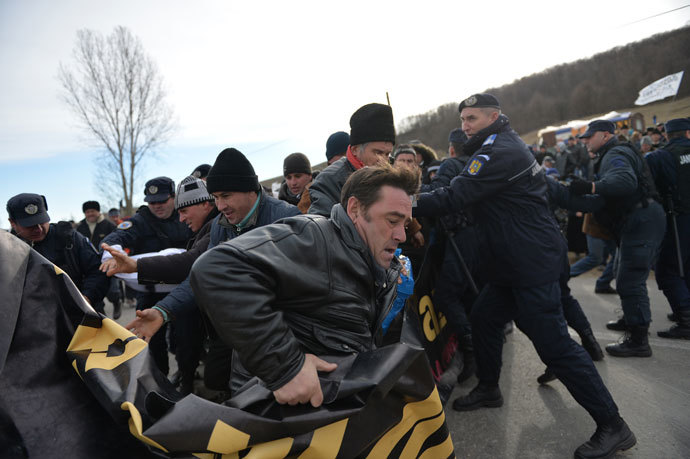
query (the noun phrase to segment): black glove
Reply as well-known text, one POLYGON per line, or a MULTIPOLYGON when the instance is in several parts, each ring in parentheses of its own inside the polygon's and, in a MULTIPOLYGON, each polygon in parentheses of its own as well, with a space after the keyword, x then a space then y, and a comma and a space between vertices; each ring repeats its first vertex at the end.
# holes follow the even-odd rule
POLYGON ((592 190, 592 182, 586 181, 579 178, 574 178, 570 184, 569 189, 571 194, 578 195, 582 195, 591 194, 592 190))

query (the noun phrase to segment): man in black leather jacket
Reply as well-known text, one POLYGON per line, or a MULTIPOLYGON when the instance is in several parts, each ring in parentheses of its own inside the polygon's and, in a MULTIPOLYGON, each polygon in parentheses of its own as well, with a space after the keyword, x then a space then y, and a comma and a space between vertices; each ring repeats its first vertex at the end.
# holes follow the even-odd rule
MULTIPOLYGON (((191 284, 199 306, 208 315, 221 338, 235 349, 245 369, 251 374, 260 378, 273 393, 279 403, 310 403, 319 407, 323 398, 316 371, 332 371, 337 366, 320 359, 316 355, 347 355, 372 349, 382 344, 382 323, 393 303, 400 266, 393 253, 400 242, 405 241, 405 227, 411 218, 411 196, 419 184, 418 172, 384 166, 364 168, 352 174, 344 186, 340 204, 334 205, 330 218, 311 215, 292 217, 254 230, 210 250, 200 257, 192 268, 191 284)), ((236 375, 233 361, 233 380, 236 375)))

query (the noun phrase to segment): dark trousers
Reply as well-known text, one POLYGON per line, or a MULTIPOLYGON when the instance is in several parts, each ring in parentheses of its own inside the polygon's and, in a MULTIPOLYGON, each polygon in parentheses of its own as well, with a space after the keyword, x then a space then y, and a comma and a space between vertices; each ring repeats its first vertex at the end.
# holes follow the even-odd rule
POLYGON ((658 287, 662 290, 675 314, 683 312, 690 315, 690 215, 680 215, 676 217, 681 257, 684 269, 684 278, 680 277, 678 258, 670 217, 667 221, 667 228, 656 267, 656 279, 658 287))
POLYGON ((176 316, 173 323, 174 327, 173 333, 175 338, 176 348, 175 356, 180 374, 183 379, 188 378, 193 379, 197 367, 203 350, 203 342, 205 335, 205 330, 201 319, 201 315, 198 308, 194 307, 180 312, 176 316))
POLYGON ((518 328, 529 337, 542 361, 555 373, 578 403, 583 406, 599 425, 618 415, 618 409, 597 371, 590 357, 582 347, 570 338, 561 307, 561 294, 558 280, 544 285, 524 288, 499 286, 490 283, 484 287, 473 307, 471 316, 474 349, 477 362, 477 376, 482 384, 498 384, 502 362, 503 328, 506 322, 514 320, 518 328))
POLYGON ((204 385, 210 389, 220 391, 229 391, 230 385, 232 354, 232 348, 216 337, 209 338, 209 348, 205 358, 204 373, 204 385))
POLYGON ((651 321, 650 303, 646 283, 650 271, 656 261, 666 228, 666 219, 662 206, 656 202, 652 202, 645 208, 637 208, 628 216, 620 234, 618 254, 616 258, 616 288, 620 297, 625 320, 628 326, 648 326, 651 321))
MULTIPOLYGON (((148 345, 149 351, 155 362, 157 367, 163 374, 167 376, 169 371, 168 353, 166 340, 167 324, 164 324, 154 335, 150 340, 148 345)), ((137 292, 137 310, 142 310, 150 308, 156 305, 156 303, 166 296, 166 293, 159 293, 137 292)))
MULTIPOLYGON (((436 283, 433 298, 433 303, 445 316, 453 331, 459 336, 464 336, 471 333, 471 326, 468 316, 476 296, 471 290, 469 282, 461 266, 460 261, 450 242, 446 241, 443 263, 436 283)), ((455 233, 454 240, 470 272, 474 278, 475 282, 479 282, 477 275, 476 277, 479 254, 479 249, 474 227, 466 227, 455 233)))
POLYGON ((561 294, 561 302, 563 313, 567 323, 567 325, 574 329, 581 336, 582 332, 592 327, 591 326, 578 301, 572 295, 568 283, 570 276, 570 267, 567 258, 564 257, 564 265, 559 279, 559 283, 561 294))

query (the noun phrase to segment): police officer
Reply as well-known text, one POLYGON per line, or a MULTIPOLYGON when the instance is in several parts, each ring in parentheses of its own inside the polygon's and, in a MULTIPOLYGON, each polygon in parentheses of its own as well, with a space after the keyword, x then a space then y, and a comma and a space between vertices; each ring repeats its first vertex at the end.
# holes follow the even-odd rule
POLYGON ((645 157, 655 181, 658 190, 662 197, 667 215, 667 229, 655 271, 658 286, 666 296, 673 311, 671 317, 678 323, 669 329, 657 332, 658 336, 665 338, 676 338, 690 339, 690 166, 690 119, 686 118, 668 120, 665 127, 669 142, 663 148, 651 152, 645 157), (682 277, 679 264, 682 263, 682 277))
MULTIPOLYGON (((132 218, 119 224, 116 230, 101 241, 117 249, 129 248, 132 255, 160 251, 167 248, 184 248, 192 233, 185 223, 180 222, 178 213, 175 209, 174 200, 175 190, 173 180, 167 177, 156 177, 146 182, 144 191, 145 195, 144 200, 149 206, 141 206, 132 218)), ((159 369, 166 375, 169 370, 164 328, 150 340, 149 348, 159 369)), ((150 291, 137 293, 137 310, 142 310, 152 306, 165 297, 166 293, 157 293, 151 285, 150 291)), ((105 272, 116 263, 108 252, 103 252, 101 270, 105 272)))
POLYGON ((501 114, 498 100, 490 94, 476 94, 463 101, 459 106, 463 130, 469 138, 462 150, 473 156, 464 171, 447 187, 419 195, 414 215, 439 215, 471 209, 479 232, 486 236, 487 284, 480 293, 471 313, 472 334, 477 360, 478 385, 467 395, 454 401, 453 408, 462 411, 502 406, 503 400, 498 384, 500 373, 504 323, 512 320, 530 338, 543 362, 556 374, 573 396, 589 413, 598 424, 595 434, 575 451, 575 457, 607 457, 619 450, 632 447, 636 442, 635 437, 618 413, 618 409, 586 351, 570 338, 561 307, 559 277, 566 252, 565 244, 547 204, 547 187, 545 174, 524 143, 510 127, 508 118, 501 114))
POLYGON ((646 285, 646 281, 658 253, 666 225, 662 206, 653 199, 657 195, 648 167, 630 143, 619 142, 615 135, 615 125, 609 120, 595 120, 590 123, 585 133, 580 136, 590 152, 596 154, 594 165, 594 183, 575 178, 571 183, 569 189, 571 196, 597 195, 588 200, 580 198, 585 204, 574 205, 573 210, 592 211, 598 223, 604 226, 616 238, 618 245, 616 284, 623 311, 623 319, 606 324, 608 328, 627 331, 622 343, 606 345, 606 351, 613 356, 624 357, 648 357, 653 354, 648 342, 648 330, 651 319, 650 305, 646 285))
POLYGON ((109 282, 108 278, 98 270, 100 262, 96 251, 89 241, 81 234, 73 230, 69 222, 50 223, 50 218, 47 212, 48 206, 44 196, 30 193, 22 193, 11 198, 7 203, 7 207, 12 233, 30 245, 43 256, 67 273, 89 303, 96 307, 100 302, 101 308, 96 310, 103 313, 102 300, 108 290, 109 282))

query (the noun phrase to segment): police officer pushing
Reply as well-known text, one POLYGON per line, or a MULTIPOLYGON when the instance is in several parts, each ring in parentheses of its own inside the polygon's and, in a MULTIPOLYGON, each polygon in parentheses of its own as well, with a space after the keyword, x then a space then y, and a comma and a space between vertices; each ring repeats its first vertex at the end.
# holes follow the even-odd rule
MULTIPOLYGON (((192 233, 185 223, 180 222, 174 203, 175 189, 173 180, 167 177, 157 177, 146 182, 144 191, 145 195, 144 200, 149 206, 141 206, 132 218, 119 224, 116 230, 104 238, 102 242, 121 250, 128 247, 131 255, 160 251, 169 248, 184 248, 192 233)), ((150 339, 149 348, 159 369, 165 374, 169 371, 167 350, 165 339, 165 327, 150 339)), ((156 293, 153 286, 149 286, 151 291, 137 293, 137 311, 149 308, 165 297, 166 293, 156 293)), ((117 263, 108 252, 103 252, 101 271, 106 272, 117 263)))
POLYGON ((48 208, 47 202, 44 196, 31 193, 22 193, 11 198, 7 203, 7 210, 12 229, 12 233, 30 245, 38 252, 69 275, 74 283, 89 303, 96 307, 100 304, 99 312, 104 313, 102 300, 109 288, 109 279, 98 270, 99 260, 98 254, 87 238, 73 230, 69 222, 50 223, 50 218, 47 212, 48 208))
POLYGON ((668 300, 672 310, 671 318, 678 323, 669 329, 657 332, 658 336, 665 338, 690 339, 690 165, 690 119, 686 118, 668 120, 665 127, 669 141, 663 148, 648 153, 645 157, 654 178, 657 189, 662 196, 667 217, 667 229, 655 271, 657 284, 668 300))
POLYGON ((592 212, 597 222, 605 227, 616 239, 619 249, 617 257, 616 288, 621 300, 624 317, 606 325, 610 329, 627 331, 621 343, 608 345, 605 350, 611 355, 621 357, 648 357, 653 354, 648 342, 648 330, 651 319, 650 305, 646 284, 649 273, 657 256, 666 226, 663 207, 653 198, 657 197, 654 184, 646 164, 631 144, 618 142, 614 133, 615 125, 609 120, 595 120, 589 124, 585 133, 580 136, 590 152, 596 154, 594 166, 595 181, 591 182, 578 179, 572 181, 569 188, 570 194, 575 196, 571 202, 572 210, 592 212), (585 195, 596 195, 581 198, 585 195))
POLYGON ((498 385, 500 374, 504 324, 511 320, 530 338, 543 362, 557 375, 578 403, 584 407, 598 424, 592 438, 575 450, 575 458, 609 457, 617 451, 630 448, 636 443, 635 437, 619 414, 618 409, 586 351, 570 338, 561 307, 559 277, 566 252, 565 244, 547 204, 547 187, 545 173, 525 144, 510 127, 508 118, 502 114, 497 98, 489 94, 476 94, 463 101, 459 107, 463 130, 469 139, 463 148, 464 153, 472 155, 467 167, 446 187, 420 194, 413 212, 413 216, 438 216, 465 210, 471 210, 478 231, 486 237, 485 255, 487 283, 474 304, 471 315, 472 336, 477 363, 478 385, 467 395, 454 401, 453 408, 457 410, 472 410, 482 407, 502 407, 503 399, 498 385))

